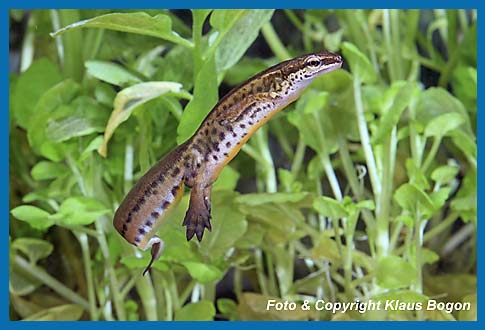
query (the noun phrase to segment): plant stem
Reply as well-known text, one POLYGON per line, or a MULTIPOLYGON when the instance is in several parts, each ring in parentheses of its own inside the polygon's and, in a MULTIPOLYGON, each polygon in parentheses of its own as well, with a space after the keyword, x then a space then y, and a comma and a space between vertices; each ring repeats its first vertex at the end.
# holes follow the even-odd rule
MULTIPOLYGON (((339 154, 347 180, 349 184, 353 194, 356 196, 358 201, 364 200, 364 193, 359 182, 359 180, 356 174, 355 167, 350 155, 348 147, 344 137, 340 136, 338 140, 339 146, 339 154)), ((374 219, 372 214, 368 209, 364 209, 360 212, 362 212, 363 217, 366 222, 367 226, 371 227, 374 223, 374 219)))
POLYGON ((42 268, 32 264, 20 256, 16 256, 13 258, 14 266, 24 273, 33 278, 39 281, 47 286, 67 300, 79 305, 83 307, 86 311, 90 311, 90 306, 89 302, 67 287, 61 282, 56 279, 46 272, 42 268))
POLYGON ((263 25, 261 30, 263 35, 265 39, 272 51, 278 58, 278 59, 282 61, 291 58, 290 54, 285 47, 278 36, 271 23, 272 22, 268 22, 263 25))
POLYGON ((354 91, 354 98, 356 109, 356 113, 358 125, 362 148, 363 148, 368 170, 369 175, 373 191, 376 199, 381 193, 381 185, 371 144, 368 130, 367 125, 365 118, 361 93, 360 79, 358 77, 354 77, 353 83, 354 91))
POLYGON ((445 219, 441 221, 434 227, 427 232, 424 236, 424 242, 427 242, 433 238, 441 233, 454 223, 457 220, 458 216, 456 213, 450 213, 445 219))
MULTIPOLYGON (((361 86, 359 77, 354 77, 353 83, 354 89, 354 98, 356 109, 356 113, 362 148, 363 148, 367 166, 375 201, 379 201, 382 193, 382 185, 378 173, 369 135, 367 124, 365 119, 361 91, 361 86)), ((387 221, 386 223, 382 222, 376 225, 376 250, 378 256, 387 255, 389 246, 389 241, 387 221)))
POLYGON ((98 320, 98 315, 96 307, 96 298, 94 288, 91 259, 90 254, 88 237, 86 233, 79 232, 73 231, 73 233, 79 241, 81 248, 83 259, 87 288, 88 299, 90 308, 89 310, 90 316, 90 320, 94 321, 98 320))
POLYGON ((269 292, 266 281, 267 281, 265 274, 264 276, 264 271, 262 257, 262 250, 258 248, 257 247, 254 251, 254 255, 256 270, 257 275, 259 284, 261 289, 261 293, 265 295, 269 295, 269 292))
POLYGON ((164 282, 163 276, 161 272, 156 270, 150 273, 152 280, 152 284, 156 302, 157 316, 157 320, 164 320, 167 318, 165 314, 167 311, 167 306, 166 291, 162 283, 164 282))
POLYGON ((266 187, 266 191, 272 193, 277 191, 277 183, 274 165, 270 150, 269 149, 267 129, 264 126, 255 132, 255 137, 257 145, 259 149, 259 153, 265 161, 262 164, 265 177, 266 187))
POLYGON ((438 150, 441 143, 441 138, 439 137, 434 137, 431 149, 428 154, 421 168, 423 173, 425 173, 428 169, 432 162, 434 160, 438 150))
POLYGON ((284 12, 290 21, 294 24, 297 29, 299 29, 302 34, 305 34, 306 32, 304 24, 301 21, 293 11, 294 10, 289 9, 285 9, 284 12))
POLYGON ((157 301, 155 296, 151 279, 151 275, 148 273, 144 276, 140 276, 136 283, 136 288, 141 300, 145 314, 146 320, 151 321, 157 320, 157 301))
POLYGON ((319 157, 322 164, 323 168, 325 172, 333 193, 335 197, 338 201, 341 201, 343 197, 337 177, 333 168, 329 157, 328 154, 319 153, 319 157))
POLYGON ((291 166, 291 170, 292 176, 296 178, 297 175, 300 170, 303 163, 305 153, 306 145, 300 135, 298 141, 298 142, 295 153, 294 154, 293 161, 291 166))

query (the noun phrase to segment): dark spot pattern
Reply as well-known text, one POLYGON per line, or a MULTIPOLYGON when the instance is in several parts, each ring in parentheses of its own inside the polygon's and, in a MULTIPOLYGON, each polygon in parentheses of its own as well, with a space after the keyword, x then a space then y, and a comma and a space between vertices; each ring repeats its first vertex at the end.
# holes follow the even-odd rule
POLYGON ((193 147, 200 155, 202 152, 202 150, 199 144, 194 144, 193 147))
POLYGON ((167 209, 169 207, 170 203, 169 201, 164 201, 161 206, 162 208, 163 209, 167 209))
POLYGON ((152 217, 156 219, 160 216, 160 213, 159 213, 155 211, 154 210, 151 214, 152 217))
POLYGON ((144 233, 145 235, 145 231, 143 227, 139 227, 138 230, 139 233, 143 235, 144 233))
POLYGON ((172 173, 172 176, 175 177, 180 173, 180 169, 177 167, 175 167, 172 173))
POLYGON ((171 191, 172 195, 175 197, 177 194, 179 188, 178 186, 174 186, 171 191))

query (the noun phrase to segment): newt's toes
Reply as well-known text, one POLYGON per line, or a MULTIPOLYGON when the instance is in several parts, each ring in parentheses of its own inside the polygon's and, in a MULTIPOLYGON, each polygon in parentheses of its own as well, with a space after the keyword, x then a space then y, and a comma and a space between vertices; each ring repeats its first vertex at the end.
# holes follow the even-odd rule
POLYGON ((191 208, 189 208, 187 212, 184 220, 183 225, 187 227, 186 233, 186 237, 188 241, 192 239, 195 234, 197 238, 200 242, 202 240, 205 228, 211 231, 211 224, 210 222, 211 216, 207 208, 200 212, 191 208))

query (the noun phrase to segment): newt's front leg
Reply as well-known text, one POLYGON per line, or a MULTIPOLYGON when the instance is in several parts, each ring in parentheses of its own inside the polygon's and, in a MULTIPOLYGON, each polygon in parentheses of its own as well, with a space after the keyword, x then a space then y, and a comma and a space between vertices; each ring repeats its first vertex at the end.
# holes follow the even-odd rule
POLYGON ((198 240, 201 241, 206 227, 210 232, 212 230, 210 221, 211 217, 211 201, 210 203, 212 186, 210 185, 205 187, 197 184, 192 187, 189 204, 189 207, 182 225, 187 227, 186 236, 187 240, 191 240, 195 233, 198 240))

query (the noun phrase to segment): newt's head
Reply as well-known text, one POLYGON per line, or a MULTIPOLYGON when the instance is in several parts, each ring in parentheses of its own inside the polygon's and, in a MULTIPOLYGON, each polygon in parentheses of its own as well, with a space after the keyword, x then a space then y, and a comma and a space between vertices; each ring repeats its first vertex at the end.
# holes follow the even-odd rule
POLYGON ((340 55, 339 55, 324 51, 305 55, 299 57, 295 59, 298 63, 302 77, 308 79, 312 79, 323 74, 336 70, 342 66, 342 59, 340 55))

